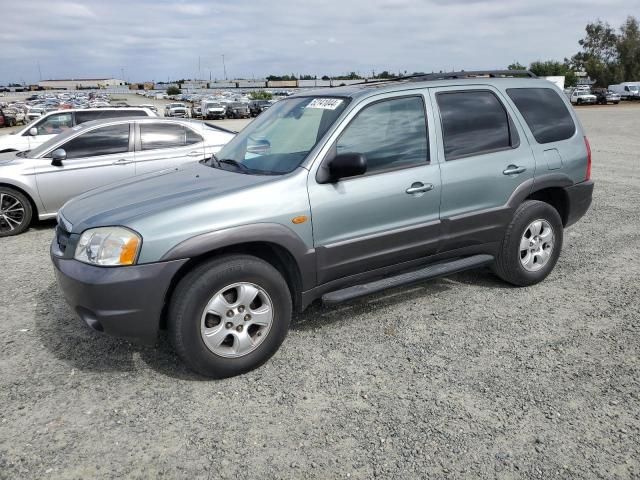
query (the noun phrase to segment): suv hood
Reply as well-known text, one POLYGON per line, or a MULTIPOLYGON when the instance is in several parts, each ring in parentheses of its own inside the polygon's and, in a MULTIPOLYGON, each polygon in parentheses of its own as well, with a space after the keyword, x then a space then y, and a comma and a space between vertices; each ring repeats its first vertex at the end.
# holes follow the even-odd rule
POLYGON ((62 216, 73 225, 72 233, 80 233, 88 228, 112 225, 121 225, 125 226, 135 218, 149 214, 164 212, 168 214, 171 209, 193 204, 235 191, 277 179, 279 176, 251 175, 218 169, 199 164, 193 164, 182 168, 160 171, 89 191, 67 202, 61 209, 62 216))

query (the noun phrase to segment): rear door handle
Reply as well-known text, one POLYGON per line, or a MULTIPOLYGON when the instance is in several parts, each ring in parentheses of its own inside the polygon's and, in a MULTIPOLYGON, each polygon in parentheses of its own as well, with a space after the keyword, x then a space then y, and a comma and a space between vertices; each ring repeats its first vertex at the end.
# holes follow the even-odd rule
POLYGON ((518 174, 522 173, 526 171, 526 169, 527 168, 511 164, 503 172, 504 175, 509 175, 518 174))
POLYGON ((203 152, 193 151, 187 154, 188 157, 196 157, 203 156, 203 152))
POLYGON ((423 193, 431 190, 435 187, 431 184, 424 184, 420 182, 416 182, 412 184, 410 188, 406 189, 406 193, 409 194, 423 193))
POLYGON ((127 165, 133 163, 133 161, 132 160, 124 159, 120 159, 118 160, 113 162, 113 165, 127 165))

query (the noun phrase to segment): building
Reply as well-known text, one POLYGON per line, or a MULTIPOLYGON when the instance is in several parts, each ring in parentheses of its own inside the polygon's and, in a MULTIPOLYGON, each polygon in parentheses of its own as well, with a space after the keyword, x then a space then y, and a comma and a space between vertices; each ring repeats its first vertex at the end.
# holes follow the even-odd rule
POLYGON ((113 87, 123 86, 127 83, 123 80, 111 78, 99 78, 95 79, 65 79, 45 80, 38 82, 38 86, 47 89, 73 90, 84 89, 99 89, 113 87))

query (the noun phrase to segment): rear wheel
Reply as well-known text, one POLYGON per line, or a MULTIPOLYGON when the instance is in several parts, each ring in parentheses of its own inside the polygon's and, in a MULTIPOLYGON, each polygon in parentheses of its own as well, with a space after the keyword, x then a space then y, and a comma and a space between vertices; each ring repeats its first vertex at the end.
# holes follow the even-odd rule
POLYGON ((0 237, 5 237, 19 234, 27 230, 31 222, 33 212, 30 201, 20 192, 7 187, 0 187, 0 237))
POLYGON ((555 208, 544 202, 531 200, 525 202, 518 207, 511 222, 508 227, 494 266, 494 271, 501 279, 518 286, 526 286, 538 283, 546 278, 553 269, 558 259, 561 250, 563 239, 563 225, 559 214, 555 208))
POLYGON ((168 316, 170 337, 178 354, 192 369, 205 376, 219 378, 234 376, 256 368, 264 363, 276 352, 286 336, 290 322, 292 309, 290 292, 284 278, 273 266, 258 258, 247 255, 230 255, 208 261, 195 268, 180 281, 172 297, 168 316))

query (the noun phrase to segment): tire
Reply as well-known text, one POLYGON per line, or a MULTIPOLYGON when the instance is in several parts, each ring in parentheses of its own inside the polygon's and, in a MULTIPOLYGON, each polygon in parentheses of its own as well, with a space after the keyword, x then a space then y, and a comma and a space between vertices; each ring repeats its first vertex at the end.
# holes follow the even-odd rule
POLYGON ((529 286, 541 282, 550 274, 558 260, 562 246, 563 238, 563 226, 561 218, 557 210, 547 203, 534 200, 529 200, 524 202, 517 208, 511 221, 507 228, 495 262, 493 266, 494 273, 503 280, 517 286, 529 286), (538 236, 534 236, 535 228, 529 228, 535 224, 540 223, 542 230, 538 232, 538 236), (550 228, 551 240, 551 248, 546 254, 542 251, 547 251, 549 237, 545 237, 548 233, 550 228), (536 253, 531 253, 531 249, 536 249, 536 253), (522 245, 527 248, 521 251, 522 245), (525 240, 529 235, 529 243, 525 240))
POLYGON ((21 234, 28 229, 32 219, 33 213, 33 209, 31 203, 27 197, 19 191, 6 187, 0 187, 0 238, 21 234))
POLYGON ((171 298, 168 313, 168 326, 170 339, 177 353, 190 368, 204 376, 215 378, 226 378, 250 371, 265 363, 278 349, 286 337, 291 320, 292 308, 291 294, 284 278, 272 265, 258 258, 247 255, 227 255, 207 261, 191 270, 178 284, 171 298), (271 316, 268 328, 250 323, 256 320, 266 323, 269 312, 271 316), (251 288, 259 291, 251 303, 243 301, 252 296, 251 288), (210 332, 211 341, 205 343, 205 331, 210 332), (249 293, 243 294, 241 288, 245 288, 249 293), (205 313, 207 308, 216 313, 205 313), (229 318, 228 312, 235 314, 229 318))

